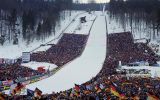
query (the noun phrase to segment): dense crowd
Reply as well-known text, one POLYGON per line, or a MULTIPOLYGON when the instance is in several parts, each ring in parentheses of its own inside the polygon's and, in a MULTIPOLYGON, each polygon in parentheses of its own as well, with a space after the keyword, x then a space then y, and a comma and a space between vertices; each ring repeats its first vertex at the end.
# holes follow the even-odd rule
POLYGON ((4 64, 6 65, 1 65, 0 68, 0 81, 13 80, 15 80, 19 78, 29 77, 41 74, 41 73, 35 70, 22 66, 18 64, 14 64, 10 65, 4 64))
POLYGON ((155 53, 151 50, 152 49, 148 47, 147 44, 143 43, 134 43, 134 41, 131 33, 127 32, 125 33, 118 33, 110 34, 108 37, 109 46, 107 47, 109 48, 108 55, 112 58, 117 60, 118 61, 122 61, 122 63, 125 63, 123 64, 139 61, 145 61, 149 62, 150 65, 152 65, 156 64, 156 62, 159 58, 159 57, 155 55, 155 53))
MULTIPOLYGON (((98 75, 87 82, 83 84, 79 85, 75 84, 75 87, 72 88, 68 90, 57 93, 53 93, 49 95, 47 94, 42 95, 39 99, 44 100, 65 100, 116 100, 148 100, 146 99, 153 100, 159 100, 160 98, 160 79, 158 78, 142 77, 128 77, 123 73, 118 73, 117 74, 116 69, 118 65, 118 61, 121 59, 122 63, 127 63, 131 62, 144 60, 148 61, 154 59, 155 61, 158 59, 154 53, 148 48, 146 44, 142 44, 140 43, 136 44, 133 42, 133 38, 131 37, 130 33, 120 33, 122 34, 116 33, 118 34, 111 34, 107 37, 109 38, 108 44, 109 42, 109 47, 108 49, 109 51, 104 62, 104 63, 103 67, 98 75), (140 46, 142 46, 140 51, 139 45, 140 46), (124 40, 129 39, 126 41, 124 40)), ((8 97, 10 96, 2 95, 5 96, 9 99, 15 99, 17 100, 28 99, 32 97, 31 95, 21 96, 14 96, 8 97)), ((150 64, 155 64, 152 62, 150 62, 150 64)), ((33 99, 38 99, 35 97, 33 97, 33 99)))
POLYGON ((43 62, 47 62, 56 64, 57 66, 61 66, 65 64, 79 56, 82 53, 86 43, 88 35, 72 34, 64 34, 60 40, 57 44, 52 46, 51 48, 46 51, 37 53, 33 53, 31 56, 31 60, 34 61, 43 62))
POLYGON ((74 88, 73 88, 69 90, 58 93, 54 93, 49 96, 51 97, 49 98, 56 99, 76 99, 74 100, 81 99, 86 99, 91 100, 89 99, 104 100, 117 100, 121 99, 130 100, 146 100, 150 97, 154 97, 156 99, 160 98, 160 80, 158 79, 151 78, 145 77, 126 77, 125 73, 117 73, 116 69, 118 65, 118 61, 122 61, 122 63, 129 63, 137 61, 155 61, 153 62, 148 62, 151 64, 155 64, 157 59, 159 59, 157 57, 146 44, 138 43, 134 43, 131 33, 126 32, 128 33, 121 33, 109 34, 108 39, 109 46, 108 50, 109 50, 107 55, 102 69, 98 75, 94 78, 87 82, 81 85, 78 85, 78 89, 76 84, 74 88), (112 86, 113 88, 114 86, 115 90, 116 91, 111 91, 112 86), (117 96, 116 94, 115 92, 117 92, 117 96))
POLYGON ((131 33, 125 32, 127 33, 121 33, 109 34, 108 39, 109 47, 108 45, 108 50, 109 50, 107 55, 102 69, 98 75, 94 78, 87 82, 81 85, 78 85, 78 89, 76 84, 74 88, 73 88, 69 90, 58 93, 53 93, 50 97, 50 98, 55 99, 84 99, 91 99, 102 100, 100 99, 109 100, 116 100, 120 99, 133 100, 137 100, 142 99, 140 100, 145 100, 149 97, 155 97, 156 99, 160 98, 160 89, 159 91, 160 85, 160 80, 158 79, 149 78, 141 77, 127 77, 126 78, 125 73, 120 73, 122 74, 116 72, 116 69, 118 65, 118 61, 122 61, 122 63, 129 63, 137 61, 149 61, 150 64, 155 64, 158 58, 146 44, 140 43, 134 43, 133 37, 132 37, 131 33), (116 91, 111 91, 112 86, 116 88, 116 91), (117 92, 117 95, 115 95, 115 92, 117 92), (155 62, 150 62, 153 61, 155 62))

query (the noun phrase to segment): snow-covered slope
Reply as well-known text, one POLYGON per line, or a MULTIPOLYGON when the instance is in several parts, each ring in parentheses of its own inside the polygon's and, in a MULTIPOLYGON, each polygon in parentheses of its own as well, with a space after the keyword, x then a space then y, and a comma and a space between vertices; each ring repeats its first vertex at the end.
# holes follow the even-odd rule
POLYGON ((77 84, 81 84, 89 80, 93 77, 97 75, 97 73, 101 70, 103 63, 105 59, 106 53, 106 30, 105 17, 103 16, 98 15, 98 16, 92 29, 85 49, 83 53, 80 57, 76 59, 72 62, 68 64, 54 75, 48 78, 43 80, 36 83, 31 84, 26 87, 33 90, 37 87, 45 93, 52 93, 53 91, 57 92, 59 91, 68 89, 73 87, 75 83, 77 84))
MULTIPOLYGON (((5 44, 4 46, 0 45, 0 58, 4 58, 15 59, 21 56, 22 56, 22 52, 27 52, 31 51, 36 48, 40 46, 42 44, 44 44, 49 41, 59 36, 62 31, 66 28, 73 18, 75 18, 76 15, 81 13, 85 11, 72 11, 71 13, 71 17, 69 17, 69 16, 64 19, 62 15, 61 15, 62 17, 59 24, 56 25, 55 31, 55 33, 56 31, 55 36, 53 34, 47 38, 43 39, 45 40, 39 41, 38 40, 30 41, 32 42, 28 44, 26 40, 25 42, 22 38, 19 38, 19 43, 18 45, 14 45, 9 43, 5 44)), ((57 43, 58 39, 54 40, 56 41, 52 41, 53 43, 57 43)), ((41 47, 40 51, 46 50, 45 46, 43 50, 41 47)), ((62 11, 64 12, 60 12, 62 13, 66 13, 69 11, 62 11)))
POLYGON ((93 21, 95 17, 95 15, 86 13, 79 15, 74 21, 72 25, 71 23, 71 26, 64 31, 64 33, 68 33, 81 34, 88 34, 90 27, 91 26, 93 21), (88 22, 84 23, 80 23, 80 19, 81 17, 85 17, 86 15, 86 21, 88 22))

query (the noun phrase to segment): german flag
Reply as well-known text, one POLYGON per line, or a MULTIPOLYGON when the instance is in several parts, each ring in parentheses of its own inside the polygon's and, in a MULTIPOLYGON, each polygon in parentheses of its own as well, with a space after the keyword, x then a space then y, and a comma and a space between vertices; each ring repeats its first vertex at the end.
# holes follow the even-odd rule
POLYGON ((118 97, 120 97, 120 95, 116 90, 116 88, 112 85, 110 87, 111 89, 111 93, 118 97))
POLYGON ((78 97, 80 96, 80 93, 79 92, 75 92, 74 95, 78 97))
POLYGON ((18 84, 13 84, 11 87, 13 86, 12 90, 13 89, 11 92, 12 95, 20 94, 21 92, 25 87, 22 83, 16 83, 18 84))
POLYGON ((34 95, 34 91, 33 91, 29 89, 27 89, 27 96, 33 97, 34 95))
POLYGON ((96 92, 99 88, 99 86, 97 84, 95 87, 96 92))
POLYGON ((34 91, 34 97, 38 98, 39 99, 40 99, 42 95, 42 91, 40 89, 36 88, 34 91))
POLYGON ((148 98, 146 99, 149 100, 159 100, 159 98, 154 95, 152 95, 149 93, 147 93, 148 98))

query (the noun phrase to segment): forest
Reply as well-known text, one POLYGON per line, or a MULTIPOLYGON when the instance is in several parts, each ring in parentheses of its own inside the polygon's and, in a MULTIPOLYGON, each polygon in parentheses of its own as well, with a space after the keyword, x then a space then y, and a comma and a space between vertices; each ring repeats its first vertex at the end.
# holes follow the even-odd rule
MULTIPOLYGON (((146 31, 148 36, 150 39, 154 39, 160 36, 160 4, 160 0, 110 0, 109 6, 110 16, 111 20, 117 20, 123 27, 124 31, 126 31, 126 28, 129 26, 131 28, 131 32, 140 31, 146 31)), ((143 35, 143 32, 139 34, 142 35, 143 35)))
POLYGON ((59 19, 59 14, 61 10, 67 9, 71 9, 72 1, 73 0, 0 0, 0 44, 3 45, 5 41, 13 42, 13 44, 18 44, 18 39, 21 35, 25 41, 25 39, 28 39, 35 38, 39 39, 41 36, 42 35, 48 36, 52 32, 54 32, 55 25, 56 23, 59 19))

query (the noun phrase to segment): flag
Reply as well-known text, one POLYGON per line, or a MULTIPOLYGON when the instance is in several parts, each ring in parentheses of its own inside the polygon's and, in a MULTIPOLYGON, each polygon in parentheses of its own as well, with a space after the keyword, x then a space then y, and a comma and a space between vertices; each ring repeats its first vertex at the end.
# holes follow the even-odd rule
POLYGON ((97 85, 95 87, 96 93, 98 93, 102 91, 100 87, 97 85))
POLYGON ((80 96, 80 93, 79 92, 75 92, 74 95, 78 97, 80 96))
POLYGON ((5 86, 9 86, 13 84, 13 81, 12 80, 8 80, 6 81, 2 81, 2 84, 5 86))
POLYGON ((21 83, 17 83, 17 85, 15 89, 16 89, 16 92, 21 92, 21 91, 24 87, 25 86, 21 83))
POLYGON ((147 100, 159 100, 159 98, 154 95, 152 95, 148 93, 147 94, 148 97, 147 100))
POLYGON ((78 97, 80 95, 79 91, 80 93, 80 86, 76 84, 75 83, 74 91, 75 89, 74 94, 74 95, 78 97))
POLYGON ((36 88, 34 92, 34 96, 37 98, 41 98, 42 94, 42 91, 37 88, 36 88))
POLYGON ((116 90, 116 86, 117 88, 118 86, 116 83, 112 82, 111 89, 111 93, 113 93, 113 94, 121 99, 124 99, 125 97, 125 96, 122 92, 121 94, 116 90))
POLYGON ((98 90, 99 88, 97 84, 95 87, 95 90, 98 90))
POLYGON ((21 94, 21 91, 26 87, 21 83, 16 83, 18 84, 13 84, 11 87, 11 93, 12 95, 21 94))
POLYGON ((75 91, 80 91, 80 86, 76 84, 75 83, 75 88, 74 86, 75 91))
POLYGON ((3 86, 3 89, 6 90, 10 89, 10 87, 8 86, 3 86))
POLYGON ((118 97, 120 97, 120 95, 116 90, 116 89, 112 84, 111 86, 111 93, 118 97))
POLYGON ((27 89, 27 96, 29 96, 33 97, 34 95, 34 91, 33 91, 29 89, 27 89))
POLYGON ((116 87, 117 87, 117 84, 113 82, 111 82, 112 85, 116 87))

